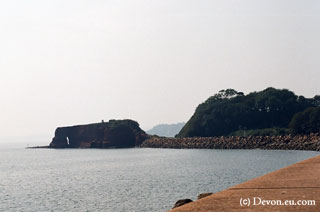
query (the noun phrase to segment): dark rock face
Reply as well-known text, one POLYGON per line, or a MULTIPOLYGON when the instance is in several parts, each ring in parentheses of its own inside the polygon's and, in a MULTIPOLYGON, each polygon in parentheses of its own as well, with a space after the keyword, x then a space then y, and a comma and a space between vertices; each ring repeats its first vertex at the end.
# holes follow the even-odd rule
POLYGON ((180 199, 182 200, 178 200, 175 204, 173 208, 176 208, 188 203, 193 202, 191 199, 180 199))
POLYGON ((61 127, 57 128, 55 132, 55 136, 50 144, 49 148, 125 148, 134 147, 140 145, 143 141, 149 137, 139 126, 137 122, 130 120, 110 120, 109 122, 105 122, 93 124, 73 126, 69 127, 61 127))

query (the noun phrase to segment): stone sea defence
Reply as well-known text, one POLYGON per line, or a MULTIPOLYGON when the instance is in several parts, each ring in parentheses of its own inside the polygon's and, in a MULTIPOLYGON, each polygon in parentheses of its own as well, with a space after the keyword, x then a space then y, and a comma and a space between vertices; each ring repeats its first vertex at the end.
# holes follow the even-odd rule
POLYGON ((281 136, 254 136, 242 137, 238 136, 222 137, 198 137, 176 138, 151 137, 143 141, 140 147, 157 148, 174 148, 178 149, 182 148, 191 149, 195 148, 196 149, 269 149, 292 150, 307 150, 320 151, 320 134, 311 134, 307 135, 299 135, 295 136, 291 135, 281 136))
POLYGON ((54 138, 53 138, 51 144, 50 142, 49 148, 125 148, 134 147, 139 145, 146 139, 150 137, 140 128, 138 123, 132 120, 111 120, 108 122, 104 122, 92 124, 66 127, 60 127, 56 129, 54 138))

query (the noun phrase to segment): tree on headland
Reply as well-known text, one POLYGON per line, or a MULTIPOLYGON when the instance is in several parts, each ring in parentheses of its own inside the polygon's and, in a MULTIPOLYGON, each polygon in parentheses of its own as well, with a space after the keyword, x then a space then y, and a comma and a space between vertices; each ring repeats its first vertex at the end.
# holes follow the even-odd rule
POLYGON ((295 114, 291 121, 289 125, 290 131, 291 133, 296 134, 303 134, 316 133, 320 133, 320 107, 310 107, 312 108, 308 108, 302 112, 295 114))
MULTIPOLYGON (((180 137, 194 137, 198 136, 205 137, 228 135, 234 132, 241 130, 267 129, 276 128, 278 129, 287 128, 293 116, 297 113, 305 110, 306 108, 318 106, 320 101, 320 97, 308 98, 301 96, 296 96, 293 92, 286 89, 276 89, 271 87, 259 92, 253 92, 246 95, 233 89, 222 90, 210 97, 203 103, 198 106, 194 114, 182 129, 177 136, 180 137)), ((280 130, 268 130, 275 132, 280 130)))

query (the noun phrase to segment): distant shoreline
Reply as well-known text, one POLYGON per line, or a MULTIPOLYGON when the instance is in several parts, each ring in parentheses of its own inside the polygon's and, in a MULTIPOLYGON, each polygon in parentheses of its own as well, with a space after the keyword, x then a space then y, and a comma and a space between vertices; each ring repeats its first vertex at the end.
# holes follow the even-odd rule
POLYGON ((26 147, 26 149, 31 149, 44 148, 51 148, 48 146, 32 146, 30 147, 26 147))
MULTIPOLYGON (((153 136, 149 138, 142 142, 139 146, 134 146, 140 148, 162 148, 185 149, 254 149, 277 150, 299 150, 320 151, 320 134, 310 134, 308 135, 300 135, 294 136, 290 135, 280 136, 251 136, 245 137, 237 136, 223 137, 225 136, 217 137, 197 137, 175 138, 157 137, 153 136)), ((30 149, 47 148, 54 149, 61 149, 48 146, 34 146, 25 148, 30 149)), ((71 147, 67 147, 65 148, 78 149, 71 147)))

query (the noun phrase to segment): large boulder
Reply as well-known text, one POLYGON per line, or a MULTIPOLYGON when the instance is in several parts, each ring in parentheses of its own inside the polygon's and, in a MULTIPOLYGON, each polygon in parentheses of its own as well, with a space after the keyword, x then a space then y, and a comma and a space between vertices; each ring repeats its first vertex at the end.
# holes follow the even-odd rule
POLYGON ((182 200, 178 200, 175 204, 173 208, 173 209, 179 207, 188 203, 193 202, 191 199, 180 199, 182 200))
POLYGON ((202 193, 200 194, 199 194, 197 198, 198 200, 204 198, 213 194, 214 193, 202 193))

